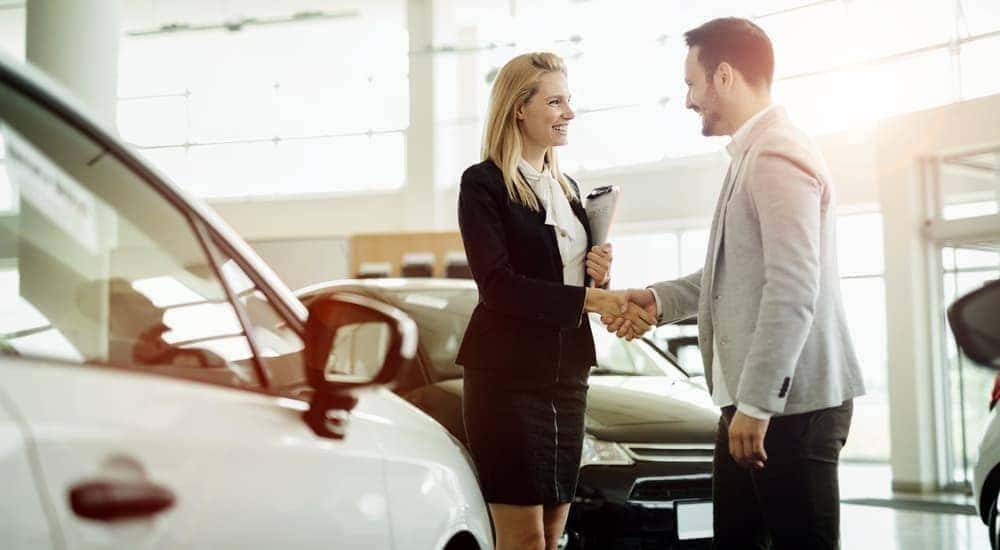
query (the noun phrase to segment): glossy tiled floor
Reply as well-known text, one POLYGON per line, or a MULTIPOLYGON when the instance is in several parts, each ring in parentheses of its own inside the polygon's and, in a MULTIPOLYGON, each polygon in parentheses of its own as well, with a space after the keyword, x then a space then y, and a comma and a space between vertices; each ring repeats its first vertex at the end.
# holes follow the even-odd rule
MULTIPOLYGON (((883 506, 872 506, 845 503, 841 506, 843 550, 865 549, 888 550, 989 550, 986 528, 977 516, 963 514, 922 512, 895 509, 883 506)), ((971 498, 958 495, 894 495, 891 490, 890 472, 887 466, 875 466, 844 464, 841 468, 841 495, 843 500, 868 499, 889 501, 893 499, 933 501, 967 505, 971 504, 971 498)))

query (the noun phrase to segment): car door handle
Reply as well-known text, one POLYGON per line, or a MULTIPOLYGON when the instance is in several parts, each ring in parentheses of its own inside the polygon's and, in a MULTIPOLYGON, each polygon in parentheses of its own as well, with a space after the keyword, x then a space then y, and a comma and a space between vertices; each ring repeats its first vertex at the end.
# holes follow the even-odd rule
POLYGON ((172 507, 175 502, 174 494, 169 489, 144 481, 125 481, 101 479, 85 481, 71 487, 69 496, 72 509, 77 516, 98 521, 110 521, 133 518, 149 517, 172 507))

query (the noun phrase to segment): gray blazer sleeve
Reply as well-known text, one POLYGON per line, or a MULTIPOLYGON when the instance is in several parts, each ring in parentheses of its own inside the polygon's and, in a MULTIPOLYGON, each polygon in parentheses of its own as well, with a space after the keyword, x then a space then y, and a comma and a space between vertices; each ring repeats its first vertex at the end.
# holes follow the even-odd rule
POLYGON ((675 322, 693 316, 697 314, 701 287, 702 269, 693 273, 675 280, 656 283, 648 287, 656 294, 663 309, 657 321, 658 326, 675 322))
POLYGON ((809 168, 807 157, 798 153, 794 147, 763 150, 750 168, 747 189, 759 222, 763 259, 764 281, 756 324, 742 371, 736 401, 779 413, 784 411, 786 403, 775 390, 776 384, 793 379, 798 361, 812 326, 820 283, 820 253, 822 185, 809 168))

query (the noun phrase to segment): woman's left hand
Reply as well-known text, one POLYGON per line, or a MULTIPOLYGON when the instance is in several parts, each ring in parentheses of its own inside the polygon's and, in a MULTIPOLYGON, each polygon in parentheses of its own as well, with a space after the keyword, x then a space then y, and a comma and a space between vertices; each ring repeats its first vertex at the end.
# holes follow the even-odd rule
POLYGON ((592 280, 592 286, 603 286, 608 283, 610 276, 610 271, 612 259, 612 246, 609 242, 604 244, 592 247, 586 257, 586 273, 592 280))

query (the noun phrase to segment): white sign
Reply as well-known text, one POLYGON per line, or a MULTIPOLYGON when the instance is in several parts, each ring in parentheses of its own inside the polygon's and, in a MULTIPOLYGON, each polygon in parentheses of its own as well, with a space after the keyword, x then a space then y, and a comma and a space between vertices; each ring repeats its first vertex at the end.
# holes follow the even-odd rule
POLYGON ((3 137, 8 177, 14 188, 25 201, 37 209, 70 237, 82 245, 93 254, 98 251, 98 227, 97 202, 91 193, 63 171, 30 143, 6 124, 0 123, 0 133, 3 137))

